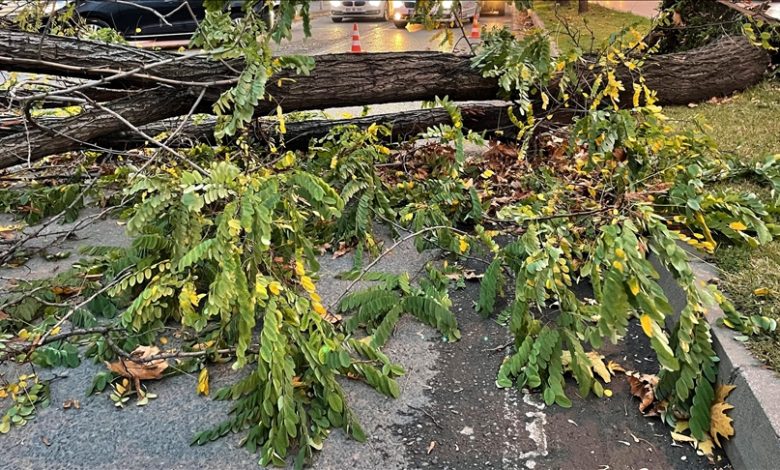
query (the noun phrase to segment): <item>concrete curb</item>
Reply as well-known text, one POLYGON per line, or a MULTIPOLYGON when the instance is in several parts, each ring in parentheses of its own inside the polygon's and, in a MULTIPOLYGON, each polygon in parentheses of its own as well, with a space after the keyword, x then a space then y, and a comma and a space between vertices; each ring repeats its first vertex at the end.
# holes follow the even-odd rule
MULTIPOLYGON (((717 305, 707 311, 706 316, 711 325, 714 348, 720 359, 719 370, 719 382, 737 385, 727 400, 735 407, 728 413, 733 419, 735 435, 725 441, 724 450, 735 469, 763 470, 777 468, 780 454, 780 404, 775 395, 780 388, 780 378, 749 353, 743 344, 734 339, 736 332, 717 325, 717 320, 725 314, 717 305)), ((674 280, 670 272, 662 266, 655 257, 650 258, 660 275, 659 283, 664 290, 675 312, 679 313, 685 305, 684 293, 674 280)), ((718 281, 716 268, 696 258, 692 258, 691 264, 697 280, 703 285, 718 281)), ((668 319, 666 326, 672 328, 678 319, 677 315, 668 319)))

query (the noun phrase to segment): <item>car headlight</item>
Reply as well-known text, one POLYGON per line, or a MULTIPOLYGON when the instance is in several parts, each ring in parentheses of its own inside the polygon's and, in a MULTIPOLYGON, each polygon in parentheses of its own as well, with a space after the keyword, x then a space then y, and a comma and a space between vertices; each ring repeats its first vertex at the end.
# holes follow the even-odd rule
POLYGON ((43 10, 44 14, 49 15, 53 14, 69 5, 74 0, 51 0, 44 6, 43 10))
POLYGON ((331 0, 330 3, 332 7, 336 7, 340 6, 341 2, 342 1, 335 0, 331 0))
POLYGON ((445 0, 443 1, 442 2, 442 7, 445 9, 449 9, 452 7, 453 3, 453 1, 449 0, 445 0))
POLYGON ((380 0, 371 0, 367 3, 372 7, 378 7, 383 2, 380 0))
POLYGON ((402 7, 404 2, 403 0, 392 0, 392 7, 395 9, 402 7))

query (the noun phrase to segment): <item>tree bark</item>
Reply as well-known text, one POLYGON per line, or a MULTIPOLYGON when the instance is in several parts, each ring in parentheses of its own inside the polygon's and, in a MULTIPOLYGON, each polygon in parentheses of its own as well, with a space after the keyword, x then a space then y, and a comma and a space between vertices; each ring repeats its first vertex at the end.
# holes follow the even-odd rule
MULTIPOLYGON (((265 120, 257 120, 254 125, 252 131, 256 138, 270 140, 283 144, 286 149, 301 150, 307 149, 311 140, 325 137, 330 130, 339 126, 356 126, 362 128, 367 128, 374 123, 386 124, 391 130, 391 135, 384 138, 385 142, 400 142, 420 133, 432 126, 443 124, 453 124, 449 115, 443 108, 413 110, 355 118, 334 120, 318 119, 286 123, 286 134, 280 136, 277 122, 265 120)), ((507 113, 510 103, 498 104, 461 104, 460 109, 464 127, 478 132, 485 131, 490 135, 502 135, 508 137, 516 136, 516 128, 510 121, 507 113)), ((173 148, 182 147, 190 147, 198 143, 216 144, 214 137, 216 118, 210 117, 196 121, 188 120, 174 138, 168 145, 173 148)), ((100 137, 93 143, 100 148, 122 151, 147 146, 149 141, 135 131, 125 129, 100 137)), ((139 128, 147 135, 154 136, 164 133, 171 133, 180 127, 183 118, 174 118, 153 123, 139 128)), ((24 131, 22 123, 0 128, 0 138, 24 131)), ((43 126, 48 127, 62 119, 56 118, 37 121, 43 126)))
POLYGON ((154 122, 176 115, 186 114, 194 98, 188 91, 173 92, 169 89, 152 89, 133 96, 111 102, 111 113, 97 107, 89 107, 76 116, 62 119, 48 127, 28 125, 27 130, 6 136, 0 139, 0 148, 4 150, 0 155, 0 168, 5 168, 22 163, 35 161, 49 155, 87 148, 105 136, 128 129, 127 125, 112 113, 117 113, 132 124, 154 122))
MULTIPOLYGON (((201 89, 207 89, 198 112, 209 112, 214 99, 231 85, 238 63, 227 64, 175 53, 151 51, 68 38, 52 37, 0 30, 0 65, 9 70, 63 75, 99 79, 126 72, 124 76, 111 81, 111 86, 158 87, 153 91, 134 91, 135 96, 109 101, 105 105, 137 127, 188 113, 201 89)), ((483 77, 471 67, 469 57, 431 52, 408 52, 325 55, 316 57, 317 65, 310 76, 294 77, 288 72, 271 78, 268 89, 274 100, 261 101, 256 112, 263 116, 276 109, 277 102, 287 111, 433 99, 437 96, 446 96, 455 101, 494 99, 500 92, 497 81, 483 77)), ((727 94, 744 89, 762 80, 769 61, 768 53, 753 46, 743 37, 725 38, 701 48, 690 51, 649 57, 644 62, 641 72, 648 87, 657 91, 658 104, 685 104, 727 94)), ((80 114, 47 127, 0 138, 0 168, 83 147, 85 142, 105 141, 106 136, 129 128, 115 116, 97 107, 89 107, 80 114)), ((638 72, 622 68, 616 74, 626 87, 621 102, 630 107, 634 80, 638 78, 638 72)))
MULTIPOLYGON (((448 96, 453 100, 494 99, 498 90, 495 80, 484 78, 470 66, 470 58, 437 52, 405 52, 399 53, 333 54, 315 56, 315 70, 308 76, 299 76, 290 71, 282 72, 269 80, 267 90, 274 100, 261 101, 256 109, 257 116, 274 112, 278 102, 286 112, 340 106, 358 106, 370 104, 426 100, 439 96, 448 96)), ((38 35, 0 29, 0 66, 8 70, 95 79, 104 79, 120 72, 139 71, 111 81, 115 85, 142 87, 165 85, 208 89, 199 112, 210 112, 212 103, 226 90, 231 87, 242 65, 240 61, 216 62, 200 56, 148 50, 71 38, 38 35)))
POLYGON ((578 5, 578 14, 584 14, 588 12, 589 8, 588 0, 579 0, 578 5))

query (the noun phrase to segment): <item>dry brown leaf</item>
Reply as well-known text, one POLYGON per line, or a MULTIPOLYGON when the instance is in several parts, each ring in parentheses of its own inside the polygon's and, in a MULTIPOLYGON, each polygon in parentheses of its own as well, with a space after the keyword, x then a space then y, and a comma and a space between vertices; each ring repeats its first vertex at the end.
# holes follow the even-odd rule
POLYGON ((352 251, 353 247, 349 245, 344 242, 339 242, 339 246, 337 250, 333 252, 332 259, 337 259, 347 254, 352 251))
POLYGON ((630 385, 632 395, 640 399, 639 411, 644 413, 653 403, 655 399, 654 389, 658 382, 658 377, 650 374, 640 374, 636 372, 626 372, 627 378, 630 385))
MULTIPOLYGON (((107 368, 113 372, 121 376, 138 381, 160 379, 163 373, 169 365, 167 361, 163 359, 159 359, 148 362, 138 362, 120 357, 118 361, 111 363, 106 362, 107 368)), ((157 346, 138 346, 131 354, 132 357, 138 359, 147 359, 157 355, 161 352, 157 346)))
POLYGON ((67 297, 69 297, 80 293, 82 289, 81 287, 63 286, 57 286, 52 288, 52 292, 56 295, 67 297))
POLYGON ((722 448, 718 435, 720 435, 728 439, 735 434, 732 424, 732 420, 729 416, 725 414, 726 411, 734 408, 734 406, 724 402, 713 404, 711 410, 711 416, 710 435, 717 446, 722 448))
POLYGON ((70 399, 66 400, 63 404, 63 409, 68 409, 72 408, 76 409, 80 409, 80 403, 78 400, 70 399))
POLYGON ((432 452, 436 445, 436 441, 431 441, 429 445, 427 450, 427 454, 429 454, 432 452))

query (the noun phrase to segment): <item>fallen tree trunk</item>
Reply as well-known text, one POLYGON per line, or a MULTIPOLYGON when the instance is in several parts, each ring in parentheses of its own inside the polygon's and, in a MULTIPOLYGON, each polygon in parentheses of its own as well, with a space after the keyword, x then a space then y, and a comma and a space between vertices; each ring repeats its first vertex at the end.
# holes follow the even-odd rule
MULTIPOLYGON (((238 64, 209 61, 202 57, 144 50, 66 38, 41 36, 18 32, 0 31, 0 64, 11 70, 65 75, 101 80, 101 86, 109 79, 113 88, 122 85, 133 87, 157 85, 156 100, 144 99, 143 94, 106 103, 106 107, 121 115, 133 126, 138 127, 186 113, 194 103, 199 91, 206 89, 201 105, 196 111, 209 111, 213 100, 233 82, 238 64), (169 102, 173 106, 159 106, 169 102)), ((405 101, 426 100, 445 95, 454 100, 474 100, 495 98, 501 92, 495 80, 484 78, 470 66, 470 58, 450 54, 423 52, 403 53, 341 54, 316 56, 317 67, 310 76, 292 77, 289 72, 271 78, 268 89, 275 101, 262 101, 256 111, 263 115, 275 109, 277 102, 287 111, 405 101)), ((656 91, 659 104, 685 104, 731 93, 748 87, 762 79, 769 62, 768 53, 753 46, 743 37, 722 39, 705 47, 687 52, 648 57, 644 62, 642 73, 647 85, 656 91)), ((0 138, 0 147, 7 151, 0 157, 0 168, 79 148, 86 143, 104 142, 109 135, 130 128, 113 114, 99 108, 89 107, 84 113, 32 133, 19 133, 0 138), (27 143, 28 136, 40 138, 41 142, 27 143)), ((617 77, 623 81, 626 91, 622 102, 631 105, 632 84, 638 74, 624 68, 617 71, 617 77)))
POLYGON ((50 127, 36 126, 29 123, 26 130, 0 139, 0 168, 5 168, 22 163, 36 161, 48 155, 87 148, 97 148, 93 145, 103 136, 129 129, 123 119, 131 123, 142 122, 154 122, 170 117, 171 113, 177 115, 186 114, 193 98, 187 91, 178 91, 174 93, 168 89, 152 89, 136 95, 111 102, 111 113, 98 107, 88 108, 76 116, 62 119, 50 127))
MULTIPOLYGON (((435 108, 374 115, 356 118, 334 120, 318 119, 286 123, 286 134, 281 135, 278 130, 278 125, 275 121, 259 120, 255 123, 253 131, 256 138, 270 140, 283 144, 285 148, 292 150, 306 150, 311 140, 325 137, 333 128, 341 126, 354 126, 366 128, 375 123, 387 125, 391 130, 391 134, 384 138, 384 142, 403 142, 433 126, 452 123, 450 116, 443 108, 435 108)), ((141 127, 140 130, 147 135, 154 136, 180 130, 168 144, 172 148, 190 147, 198 143, 216 144, 214 137, 216 118, 210 117, 196 121, 188 120, 182 124, 183 117, 160 121, 141 127)), ((492 136, 500 135, 510 138, 516 135, 516 128, 506 113, 511 103, 497 104, 470 103, 461 105, 460 109, 464 127, 479 132, 483 131, 492 136)), ((148 140, 138 133, 131 130, 122 130, 98 138, 94 143, 99 148, 121 151, 148 146, 148 140)), ((20 123, 6 129, 0 128, 0 138, 23 131, 23 127, 20 123)), ((41 126, 47 126, 61 119, 40 120, 41 126)))
MULTIPOLYGON (((401 142, 421 133, 430 127, 443 124, 452 124, 450 116, 443 108, 413 110, 348 119, 332 120, 320 119, 286 123, 285 135, 279 135, 277 123, 269 121, 258 121, 255 127, 255 133, 257 137, 284 143, 285 148, 293 150, 306 150, 311 140, 323 138, 334 128, 340 126, 354 126, 366 128, 375 123, 387 125, 392 133, 383 140, 387 142, 401 142)), ((507 109, 512 105, 508 103, 502 104, 462 104, 460 108, 464 127, 478 132, 485 131, 490 135, 501 135, 508 137, 516 136, 516 128, 507 115, 507 109)), ((197 123, 187 122, 170 145, 187 147, 196 142, 214 143, 213 134, 217 120, 212 118, 197 123)), ((147 142, 136 133, 123 131, 106 137, 98 142, 101 146, 123 150, 145 146, 147 142)), ((141 130, 150 135, 155 135, 165 132, 170 132, 179 127, 181 120, 175 119, 167 122, 144 126, 141 130)))

